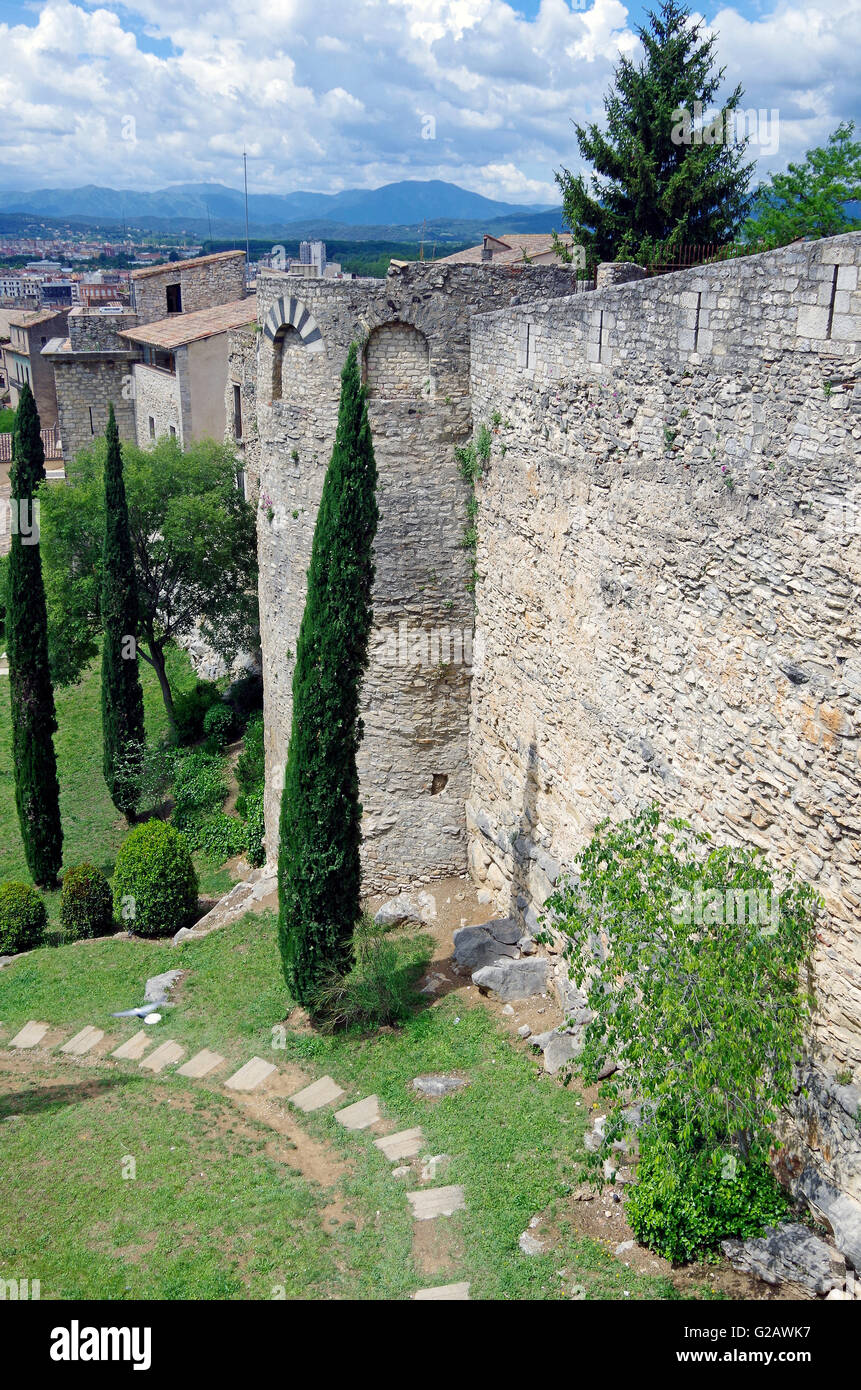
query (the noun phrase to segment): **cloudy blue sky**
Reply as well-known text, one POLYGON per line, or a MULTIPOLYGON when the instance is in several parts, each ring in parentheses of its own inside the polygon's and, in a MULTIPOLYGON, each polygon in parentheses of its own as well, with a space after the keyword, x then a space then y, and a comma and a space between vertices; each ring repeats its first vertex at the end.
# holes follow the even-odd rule
MULTIPOLYGON (((0 186, 7 188, 96 184, 151 189, 177 182, 217 181, 240 187, 242 146, 249 152, 249 185, 257 192, 371 187, 400 178, 445 178, 492 197, 527 203, 555 202, 554 168, 579 167, 570 119, 599 118, 617 54, 638 49, 634 27, 647 8, 636 0, 274 0, 232 0, 230 6, 206 0, 139 0, 100 5, 74 0, 0 1, 0 100, 6 135, 0 155, 0 186)), ((781 167, 824 139, 840 120, 858 116, 861 0, 735 0, 731 4, 703 2, 695 9, 719 35, 718 51, 728 85, 743 82, 745 107, 779 112, 779 147, 764 133, 759 171, 781 167)))

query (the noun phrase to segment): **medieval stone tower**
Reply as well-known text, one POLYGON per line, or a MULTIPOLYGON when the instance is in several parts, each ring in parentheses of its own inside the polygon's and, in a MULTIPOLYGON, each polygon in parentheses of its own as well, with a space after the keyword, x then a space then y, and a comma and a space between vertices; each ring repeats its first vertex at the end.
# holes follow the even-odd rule
POLYGON ((390 887, 462 872, 467 868, 465 806, 469 792, 468 738, 473 599, 468 587, 470 565, 463 544, 468 489, 458 472, 454 449, 471 437, 469 333, 474 313, 571 293, 572 273, 564 268, 441 266, 415 264, 380 280, 301 282, 279 271, 263 273, 258 284, 258 340, 254 354, 246 342, 246 381, 252 359, 258 436, 253 449, 260 478, 259 551, 267 758, 266 829, 270 859, 277 844, 279 793, 290 733, 292 676, 316 514, 336 428, 341 368, 353 340, 360 348, 379 476, 380 524, 376 543, 375 646, 364 689, 365 734, 360 757, 366 887, 390 887))

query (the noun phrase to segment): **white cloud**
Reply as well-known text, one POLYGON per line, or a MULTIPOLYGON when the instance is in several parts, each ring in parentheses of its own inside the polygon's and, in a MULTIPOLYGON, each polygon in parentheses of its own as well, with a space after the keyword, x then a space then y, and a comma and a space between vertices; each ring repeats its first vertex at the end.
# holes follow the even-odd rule
MULTIPOLYGON (((531 21, 504 0, 295 0, 244 0, 200 6, 192 0, 134 0, 90 10, 69 0, 47 0, 31 24, 0 25, 0 102, 16 140, 7 139, 0 160, 0 176, 5 187, 94 183, 145 189, 181 181, 219 181, 239 187, 243 146, 250 151, 249 181, 255 191, 368 187, 403 177, 445 178, 508 201, 555 202, 554 168, 579 165, 570 119, 597 119, 620 50, 633 54, 638 44, 622 0, 594 0, 589 9, 572 8, 570 0, 544 0, 531 21), (170 42, 154 54, 137 35, 170 42), (134 118, 136 141, 123 140, 123 121, 134 118), (422 139, 428 115, 435 118, 435 139, 422 139)), ((861 0, 779 0, 773 14, 750 20, 730 6, 715 15, 719 61, 727 65, 727 81, 746 86, 745 105, 781 111, 780 148, 768 166, 785 166, 852 112, 857 101, 856 56, 861 38, 861 0)))

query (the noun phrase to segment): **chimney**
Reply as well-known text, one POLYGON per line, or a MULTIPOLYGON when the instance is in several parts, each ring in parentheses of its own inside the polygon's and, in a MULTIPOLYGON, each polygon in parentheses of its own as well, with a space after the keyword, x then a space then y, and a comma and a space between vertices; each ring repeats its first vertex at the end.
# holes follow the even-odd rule
POLYGON ((485 233, 483 240, 483 244, 481 254, 481 259, 482 263, 488 262, 492 261, 493 253, 492 249, 488 244, 488 237, 485 233))

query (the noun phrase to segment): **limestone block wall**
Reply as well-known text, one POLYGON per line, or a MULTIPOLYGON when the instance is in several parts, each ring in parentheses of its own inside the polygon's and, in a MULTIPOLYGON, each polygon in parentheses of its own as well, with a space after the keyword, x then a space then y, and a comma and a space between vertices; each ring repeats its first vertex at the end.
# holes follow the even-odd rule
POLYGON ((182 313, 188 313, 242 299, 246 292, 244 251, 234 251, 132 272, 131 278, 133 305, 141 325, 167 318, 167 286, 180 284, 182 313))
POLYGON ((177 375, 139 362, 134 365, 134 405, 136 441, 139 447, 148 449, 157 438, 170 434, 172 429, 183 448, 183 409, 181 396, 179 372, 179 355, 186 349, 178 349, 177 354, 177 375), (149 429, 152 418, 154 433, 149 429))
MULTIPOLYGON (((721 840, 759 844, 777 864, 791 864, 823 893, 827 906, 814 962, 818 1010, 813 1042, 821 1069, 861 1077, 861 664, 858 587, 861 570, 861 492, 858 487, 861 314, 861 236, 856 233, 741 261, 475 318, 472 325, 472 401, 475 423, 500 415, 491 465, 479 488, 478 627, 484 655, 472 683, 469 822, 471 869, 495 890, 500 910, 512 903, 532 920, 558 877, 604 816, 619 820, 654 798, 721 840)), ((861 1161, 836 1160, 833 1119, 805 1128, 807 1152, 837 1186, 861 1199, 861 1161)))
POLYGON ((470 668, 463 659, 464 632, 469 655, 473 617, 468 560, 462 545, 467 490, 458 473, 453 449, 470 436, 469 319, 472 311, 570 291, 570 271, 530 268, 518 274, 490 268, 428 266, 413 266, 382 281, 308 281, 300 287, 279 272, 263 272, 258 281, 257 419, 260 478, 258 525, 267 766, 266 837, 269 860, 275 858, 280 794, 290 730, 295 645, 304 605, 307 567, 321 489, 335 434, 341 370, 352 340, 362 345, 379 477, 380 524, 376 548, 374 651, 363 694, 365 733, 360 756, 366 888, 391 887, 463 871, 466 859, 464 808, 469 786, 467 747, 470 668))
POLYGON ((107 424, 109 404, 113 403, 120 439, 135 440, 135 422, 132 383, 136 353, 118 351, 114 357, 97 354, 66 352, 51 355, 57 394, 60 435, 66 464, 81 449, 90 446, 96 436, 103 435, 107 424))
POLYGON ((252 329, 238 328, 228 333, 228 360, 225 396, 225 439, 234 444, 243 466, 246 482, 246 496, 250 498, 258 494, 260 471, 256 397, 257 375, 257 350, 260 335, 252 329), (234 427, 234 387, 238 387, 240 394, 241 432, 238 439, 234 427))
POLYGON ((68 318, 68 331, 72 352, 127 352, 130 344, 117 336, 120 331, 134 328, 139 320, 134 312, 118 314, 104 314, 79 307, 72 310, 68 318))

